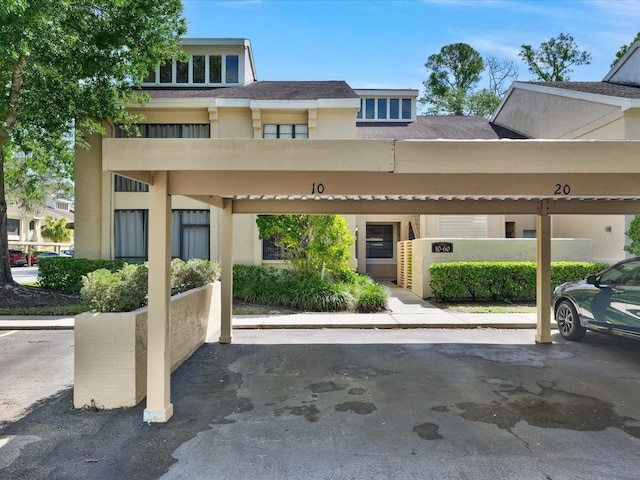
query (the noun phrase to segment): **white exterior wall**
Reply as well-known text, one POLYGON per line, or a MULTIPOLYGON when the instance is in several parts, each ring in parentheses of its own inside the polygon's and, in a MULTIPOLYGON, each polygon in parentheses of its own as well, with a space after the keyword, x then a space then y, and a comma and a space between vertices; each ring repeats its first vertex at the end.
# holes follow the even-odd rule
MULTIPOLYGON (((412 269, 412 292, 423 298, 432 298, 429 267, 433 263, 442 263, 466 261, 536 261, 536 239, 471 239, 449 238, 426 238, 413 240, 412 269), (432 253, 432 246, 433 242, 449 242, 453 244, 453 253, 432 253)), ((591 261, 591 239, 552 239, 551 255, 552 261, 591 261)))

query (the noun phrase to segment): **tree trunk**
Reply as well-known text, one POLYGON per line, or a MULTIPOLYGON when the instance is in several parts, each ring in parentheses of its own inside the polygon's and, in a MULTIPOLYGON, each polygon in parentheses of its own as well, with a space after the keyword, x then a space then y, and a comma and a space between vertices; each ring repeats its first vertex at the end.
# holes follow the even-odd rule
POLYGON ((17 283, 13 280, 9 257, 9 253, 7 220, 8 220, 5 190, 4 167, 5 159, 4 155, 5 139, 0 136, 0 286, 5 285, 16 285, 17 283))

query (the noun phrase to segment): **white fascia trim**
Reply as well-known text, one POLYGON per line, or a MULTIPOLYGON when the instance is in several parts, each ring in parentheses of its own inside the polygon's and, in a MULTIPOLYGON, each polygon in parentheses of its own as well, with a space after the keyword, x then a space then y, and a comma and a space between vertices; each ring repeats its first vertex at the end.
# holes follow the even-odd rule
POLYGON ((182 38, 180 42, 182 45, 186 45, 191 46, 191 45, 202 46, 229 46, 233 45, 238 46, 250 46, 250 40, 243 38, 182 38))
POLYGON ((251 104, 250 100, 246 99, 224 98, 216 98, 215 101, 215 106, 218 107, 248 108, 251 104))
POLYGON ((514 82, 512 89, 518 88, 524 90, 556 96, 598 103, 620 107, 623 111, 632 108, 640 107, 640 100, 636 99, 626 99, 619 97, 581 92, 548 86, 527 84, 514 82))
POLYGON ((412 97, 417 98, 419 94, 419 90, 413 89, 353 89, 359 96, 364 97, 412 97))
POLYGON ((360 98, 352 98, 348 99, 319 99, 317 102, 319 108, 345 108, 350 109, 354 108, 359 109, 360 107, 360 98))
POLYGON ((130 104, 128 108, 199 108, 203 107, 206 108, 211 107, 216 99, 212 98, 200 97, 202 98, 158 98, 152 99, 148 102, 141 104, 130 104))

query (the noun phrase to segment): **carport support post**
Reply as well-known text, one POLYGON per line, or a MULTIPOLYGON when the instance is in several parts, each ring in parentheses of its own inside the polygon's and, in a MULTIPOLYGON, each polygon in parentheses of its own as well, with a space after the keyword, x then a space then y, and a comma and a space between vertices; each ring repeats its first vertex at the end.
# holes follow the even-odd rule
POLYGON ((229 199, 224 199, 221 220, 221 330, 219 339, 219 343, 229 344, 232 340, 232 315, 233 293, 233 202, 229 199))
POLYGON ((170 377, 171 369, 169 325, 171 229, 171 204, 168 192, 168 172, 156 172, 153 177, 153 183, 149 190, 149 224, 153 225, 154 237, 149 243, 148 282, 147 358, 147 405, 142 417, 145 422, 167 422, 173 414, 173 406, 170 401, 170 377))
POLYGON ((539 214, 536 221, 537 225, 537 279, 537 283, 536 287, 537 295, 537 330, 535 339, 536 343, 552 343, 550 322, 551 294, 551 225, 550 216, 545 214, 539 214))

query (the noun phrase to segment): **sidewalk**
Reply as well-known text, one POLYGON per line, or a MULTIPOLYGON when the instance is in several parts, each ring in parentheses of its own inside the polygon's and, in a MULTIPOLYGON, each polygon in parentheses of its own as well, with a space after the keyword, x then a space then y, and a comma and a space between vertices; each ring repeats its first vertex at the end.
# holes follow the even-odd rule
MULTIPOLYGON (((393 284, 387 284, 390 290, 389 311, 382 313, 329 313, 325 312, 282 315, 237 315, 233 317, 233 329, 336 328, 372 328, 377 329, 412 328, 536 328, 536 313, 450 313, 437 308, 408 291, 393 284)), ((74 317, 54 316, 22 317, 0 316, 0 330, 42 330, 73 329, 74 317)))

